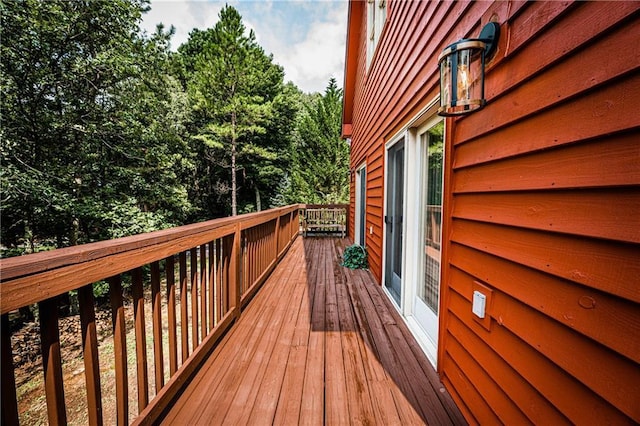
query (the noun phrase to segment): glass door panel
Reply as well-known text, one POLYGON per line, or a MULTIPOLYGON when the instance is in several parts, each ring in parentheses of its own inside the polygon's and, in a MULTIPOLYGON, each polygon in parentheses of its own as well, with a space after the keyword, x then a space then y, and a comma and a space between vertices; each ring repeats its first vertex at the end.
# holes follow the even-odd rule
POLYGON ((443 123, 442 121, 421 135, 426 157, 426 167, 424 171, 424 202, 423 206, 424 228, 424 283, 418 290, 418 296, 437 316, 438 310, 441 251, 442 198, 443 186, 443 123))
POLYGON ((362 167, 357 173, 357 178, 358 178, 356 191, 357 197, 356 218, 357 224, 356 243, 362 246, 365 246, 366 236, 366 167, 362 167))
POLYGON ((440 119, 438 122, 422 129, 418 133, 419 142, 422 154, 421 169, 421 186, 420 219, 422 223, 420 240, 421 244, 421 264, 417 266, 418 270, 417 279, 415 283, 415 295, 413 305, 413 315, 420 326, 425 332, 431 344, 429 350, 433 352, 429 355, 435 364, 438 339, 438 312, 440 281, 442 222, 444 135, 444 122, 440 119))
POLYGON ((386 262, 385 285, 398 305, 400 305, 401 295, 402 264, 403 224, 404 182, 404 142, 402 139, 388 151, 387 200, 387 213, 385 217, 386 231, 386 262))

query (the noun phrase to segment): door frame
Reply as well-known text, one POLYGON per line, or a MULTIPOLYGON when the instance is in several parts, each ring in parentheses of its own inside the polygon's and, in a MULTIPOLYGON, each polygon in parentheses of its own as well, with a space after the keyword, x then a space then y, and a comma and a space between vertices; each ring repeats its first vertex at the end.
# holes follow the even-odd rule
POLYGON ((365 162, 355 169, 355 204, 354 227, 354 242, 358 245, 361 239, 363 242, 362 246, 366 247, 366 189, 367 171, 366 162, 365 162), (363 170, 364 172, 364 194, 362 190, 363 170), (365 235, 360 235, 362 231, 365 235), (360 223, 363 219, 364 224, 360 223))

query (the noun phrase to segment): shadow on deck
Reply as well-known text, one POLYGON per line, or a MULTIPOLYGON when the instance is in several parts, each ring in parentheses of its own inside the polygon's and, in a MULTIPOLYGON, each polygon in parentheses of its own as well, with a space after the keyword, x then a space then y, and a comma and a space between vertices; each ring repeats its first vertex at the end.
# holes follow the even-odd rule
POLYGON ((339 266, 339 259, 348 240, 327 238, 298 238, 244 312, 239 321, 222 340, 163 419, 166 424, 465 424, 464 419, 440 382, 437 375, 398 314, 368 271, 353 271, 339 266))

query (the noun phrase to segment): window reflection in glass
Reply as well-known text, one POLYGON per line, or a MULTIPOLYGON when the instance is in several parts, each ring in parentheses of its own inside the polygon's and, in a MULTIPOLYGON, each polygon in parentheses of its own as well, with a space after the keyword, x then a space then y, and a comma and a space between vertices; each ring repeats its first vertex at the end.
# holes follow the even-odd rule
POLYGON ((425 158, 425 167, 423 177, 423 186, 424 190, 423 199, 424 235, 424 285, 419 287, 418 295, 433 312, 437 314, 438 310, 439 283, 440 279, 442 206, 444 141, 444 121, 440 122, 421 135, 425 158))

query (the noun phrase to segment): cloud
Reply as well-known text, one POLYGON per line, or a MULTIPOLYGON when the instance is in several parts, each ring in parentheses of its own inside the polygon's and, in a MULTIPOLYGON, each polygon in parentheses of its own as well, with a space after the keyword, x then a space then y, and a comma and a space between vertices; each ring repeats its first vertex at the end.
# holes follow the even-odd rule
POLYGON ((224 5, 224 3, 212 3, 200 1, 158 0, 151 1, 151 10, 143 16, 141 27, 149 33, 154 33, 157 24, 163 23, 167 31, 172 24, 175 28, 175 33, 171 41, 171 46, 172 50, 176 50, 182 44, 188 40, 189 34, 194 28, 204 29, 214 25, 217 20, 218 13, 224 5))
POLYGON ((292 81, 302 90, 306 92, 323 91, 331 77, 336 78, 338 84, 342 86, 343 76, 347 19, 347 4, 346 0, 334 1, 233 1, 204 1, 152 0, 150 12, 143 16, 142 28, 150 33, 154 31, 157 23, 163 22, 166 28, 173 25, 176 31, 171 43, 173 51, 187 40, 189 32, 194 28, 205 29, 213 26, 217 21, 219 12, 226 2, 238 9, 248 30, 254 30, 258 42, 267 53, 273 54, 274 60, 285 69, 285 79, 292 81))
POLYGON ((307 21, 306 33, 300 41, 288 42, 285 33, 270 47, 276 61, 285 68, 286 79, 293 81, 302 91, 323 91, 331 77, 337 78, 338 84, 342 86, 343 78, 347 17, 346 3, 318 2, 316 11, 323 10, 322 17, 307 21))

